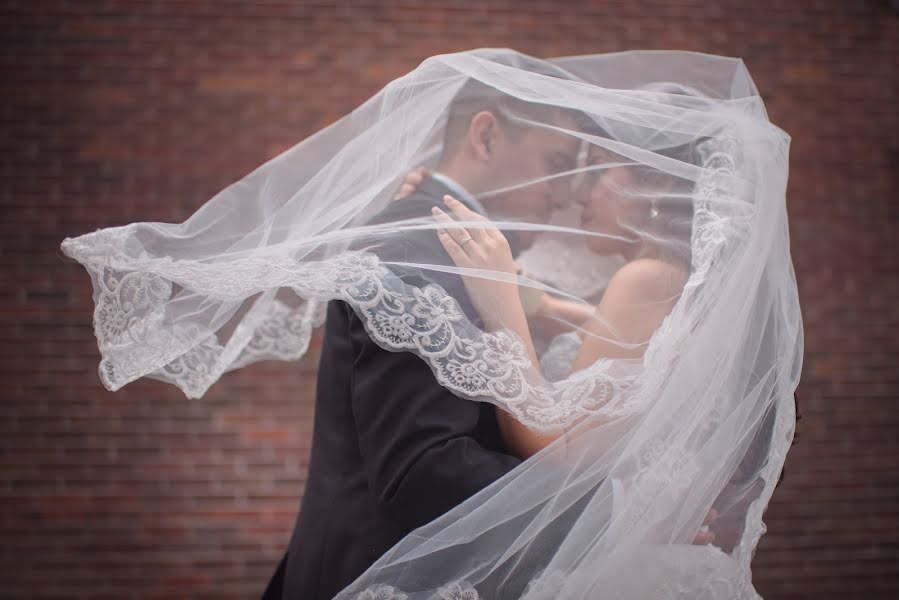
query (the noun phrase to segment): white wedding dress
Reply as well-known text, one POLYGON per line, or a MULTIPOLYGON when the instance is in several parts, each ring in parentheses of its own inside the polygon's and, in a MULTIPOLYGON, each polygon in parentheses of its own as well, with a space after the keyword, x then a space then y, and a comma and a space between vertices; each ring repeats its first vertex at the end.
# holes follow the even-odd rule
MULTIPOLYGON (((716 600, 722 598, 759 598, 748 582, 742 580, 737 561, 718 547, 711 544, 699 545, 656 545, 646 544, 643 554, 661 567, 649 577, 644 574, 634 573, 628 577, 621 577, 616 581, 614 590, 608 590, 609 597, 631 597, 661 599, 677 599, 716 600)), ((539 362, 544 377, 550 381, 560 381, 568 377, 575 358, 583 342, 581 335, 574 330, 553 336, 539 362)), ((541 574, 533 580, 523 598, 529 600, 550 600, 558 590, 566 575, 551 572, 541 574)), ((613 477, 613 513, 623 501, 623 483, 613 477)))
POLYGON ((539 365, 544 377, 548 380, 553 382, 563 380, 568 374, 583 341, 577 331, 570 331, 555 336, 551 340, 546 350, 540 358, 539 365))

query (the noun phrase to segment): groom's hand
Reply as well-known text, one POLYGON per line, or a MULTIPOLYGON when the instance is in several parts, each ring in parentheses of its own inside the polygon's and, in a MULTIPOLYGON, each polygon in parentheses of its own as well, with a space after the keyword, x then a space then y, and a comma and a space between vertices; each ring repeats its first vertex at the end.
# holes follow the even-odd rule
POLYGON ((702 529, 698 532, 693 541, 693 544, 702 545, 712 543, 715 539, 715 534, 708 529, 708 525, 717 517, 717 510, 712 507, 704 520, 702 529))
POLYGON ((418 185, 423 181, 426 176, 430 175, 430 171, 425 167, 418 167, 406 175, 403 182, 392 200, 398 200, 403 198, 414 192, 418 185))

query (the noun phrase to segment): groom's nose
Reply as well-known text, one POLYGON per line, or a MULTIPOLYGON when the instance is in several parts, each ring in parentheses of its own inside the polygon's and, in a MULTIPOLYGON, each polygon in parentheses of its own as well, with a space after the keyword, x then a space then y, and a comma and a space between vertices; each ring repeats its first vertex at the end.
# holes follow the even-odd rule
POLYGON ((550 192, 550 203, 554 210, 564 210, 570 207, 572 199, 572 192, 566 180, 562 185, 555 185, 550 192))

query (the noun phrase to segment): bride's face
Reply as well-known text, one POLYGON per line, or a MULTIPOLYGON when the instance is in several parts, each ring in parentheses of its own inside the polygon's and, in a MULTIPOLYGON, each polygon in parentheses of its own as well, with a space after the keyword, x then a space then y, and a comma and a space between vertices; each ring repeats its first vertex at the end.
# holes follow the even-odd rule
POLYGON ((625 253, 640 241, 635 226, 642 221, 646 208, 643 202, 634 194, 636 169, 632 166, 623 166, 617 164, 630 162, 626 158, 600 148, 591 148, 587 163, 599 168, 586 173, 576 193, 576 201, 582 206, 581 219, 581 228, 602 235, 586 237, 587 245, 595 252, 602 254, 625 253))

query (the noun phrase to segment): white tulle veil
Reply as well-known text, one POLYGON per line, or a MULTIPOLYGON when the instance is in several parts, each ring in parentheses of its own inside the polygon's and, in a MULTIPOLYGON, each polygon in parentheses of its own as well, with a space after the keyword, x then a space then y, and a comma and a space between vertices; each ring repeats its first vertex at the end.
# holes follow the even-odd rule
MULTIPOLYGON (((144 376, 175 384, 190 398, 200 398, 224 373, 261 360, 295 360, 302 357, 330 299, 352 305, 375 342, 391 352, 413 352, 430 365, 437 380, 462 402, 489 402, 535 431, 553 434, 555 440, 499 480, 444 515, 409 534, 339 595, 339 599, 440 598, 757 598, 751 579, 751 556, 765 528, 762 519, 794 435, 793 397, 801 366, 802 328, 789 245, 785 201, 790 137, 769 122, 762 100, 740 59, 676 51, 640 51, 541 60, 507 49, 483 49, 429 58, 345 117, 267 162, 213 197, 183 223, 132 223, 65 239, 61 249, 86 267, 93 283, 101 381, 112 391, 144 376), (460 219, 443 227, 475 233, 489 225, 503 232, 523 271, 465 267, 440 250, 433 216, 398 210, 415 197, 393 199, 407 172, 422 165, 439 172, 450 154, 465 152, 468 118, 478 110, 491 111, 507 145, 521 144, 514 159, 473 174, 466 190, 490 221, 460 219), (670 265, 683 275, 663 320, 642 339, 620 335, 602 308, 611 282, 637 260, 670 265), (572 312, 550 315, 541 329, 530 309, 536 365, 521 334, 466 287, 477 280, 511 283, 525 299, 550 297, 568 302, 572 312), (717 511, 714 544, 692 543, 711 507, 717 511), (598 338, 622 351, 590 355, 586 348, 598 338), (551 146, 573 150, 571 162, 552 160, 551 146), (616 250, 648 247, 648 257, 616 250)), ((640 315, 639 291, 622 288, 633 301, 632 314, 640 315)))

